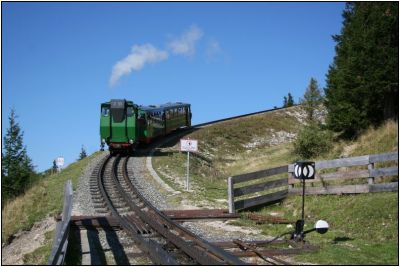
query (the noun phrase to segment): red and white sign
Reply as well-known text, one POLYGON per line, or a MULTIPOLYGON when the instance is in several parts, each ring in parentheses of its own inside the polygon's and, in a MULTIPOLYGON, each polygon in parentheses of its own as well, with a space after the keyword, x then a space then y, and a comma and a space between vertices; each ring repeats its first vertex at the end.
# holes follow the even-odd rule
POLYGON ((181 151, 192 152, 197 152, 198 150, 198 141, 196 140, 185 139, 181 139, 180 142, 180 149, 181 151))
POLYGON ((64 164, 64 158, 63 157, 59 157, 56 159, 56 163, 57 167, 62 167, 64 164))

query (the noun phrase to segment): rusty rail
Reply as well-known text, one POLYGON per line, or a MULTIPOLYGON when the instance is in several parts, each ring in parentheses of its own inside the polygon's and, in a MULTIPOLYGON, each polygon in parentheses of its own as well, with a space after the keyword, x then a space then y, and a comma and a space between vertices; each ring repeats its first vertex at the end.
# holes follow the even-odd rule
POLYGON ((127 168, 128 157, 125 158, 122 164, 122 177, 118 175, 118 166, 121 160, 120 156, 115 157, 112 163, 110 177, 105 177, 105 168, 110 166, 111 155, 103 164, 98 176, 98 186, 110 212, 119 222, 123 229, 127 231, 138 244, 141 249, 150 257, 155 264, 162 264, 175 265, 179 262, 159 244, 150 238, 144 236, 149 233, 165 238, 166 242, 171 244, 187 255, 198 264, 213 265, 223 265, 227 264, 236 265, 243 265, 244 263, 237 257, 195 235, 169 218, 166 214, 158 210, 147 201, 133 185, 128 177, 127 168), (104 185, 106 178, 112 180, 112 185, 129 208, 129 214, 123 215, 119 213, 118 209, 112 201, 110 196, 104 185), (120 183, 124 183, 124 187, 120 183))

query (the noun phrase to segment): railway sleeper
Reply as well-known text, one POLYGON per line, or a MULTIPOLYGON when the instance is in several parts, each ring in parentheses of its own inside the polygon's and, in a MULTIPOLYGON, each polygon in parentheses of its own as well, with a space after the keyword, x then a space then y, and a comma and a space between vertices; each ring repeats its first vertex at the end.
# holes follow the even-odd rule
POLYGON ((97 193, 96 194, 92 194, 92 199, 95 200, 103 200, 104 202, 104 198, 100 195, 102 194, 97 193))
POLYGON ((93 207, 96 208, 106 208, 107 206, 105 202, 96 202, 98 203, 93 203, 93 207))

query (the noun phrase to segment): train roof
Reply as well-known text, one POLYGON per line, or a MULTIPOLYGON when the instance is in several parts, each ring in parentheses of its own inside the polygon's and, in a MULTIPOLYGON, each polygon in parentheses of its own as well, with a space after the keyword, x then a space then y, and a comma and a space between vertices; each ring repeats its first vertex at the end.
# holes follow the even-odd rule
POLYGON ((187 103, 177 102, 175 103, 168 103, 160 105, 156 105, 142 106, 138 106, 139 109, 145 111, 157 110, 161 110, 170 108, 174 108, 181 107, 189 106, 191 105, 187 103))
POLYGON ((138 105, 134 104, 133 102, 125 99, 113 99, 110 101, 101 103, 101 105, 107 104, 105 105, 110 105, 112 101, 126 101, 126 103, 135 105, 136 106, 141 110, 146 111, 157 110, 161 110, 169 108, 175 108, 189 106, 191 105, 187 103, 177 102, 173 103, 169 102, 165 104, 157 105, 148 105, 150 106, 138 105))
POLYGON ((132 105, 134 104, 133 101, 128 100, 124 99, 112 99, 109 101, 101 103, 101 105, 108 104, 106 105, 110 105, 112 103, 110 102, 115 102, 124 101, 128 104, 132 104, 132 105))

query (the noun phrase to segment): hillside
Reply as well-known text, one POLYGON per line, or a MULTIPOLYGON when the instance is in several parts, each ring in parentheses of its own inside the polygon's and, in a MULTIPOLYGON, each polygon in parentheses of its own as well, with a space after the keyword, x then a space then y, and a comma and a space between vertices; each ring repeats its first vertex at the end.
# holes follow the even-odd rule
POLYGON ((75 190, 78 184, 78 179, 86 167, 94 158, 98 156, 98 152, 88 157, 71 164, 59 173, 48 176, 41 180, 24 194, 6 204, 2 211, 2 263, 7 265, 12 264, 46 264, 50 253, 54 232, 55 223, 53 216, 61 213, 63 207, 64 183, 70 179, 75 190), (13 244, 9 247, 4 247, 9 243, 16 240, 21 245, 13 244), (6 251, 11 252, 5 257, 6 251))
MULTIPOLYGON (((154 153, 153 166, 163 180, 180 193, 172 195, 167 201, 201 207, 227 208, 227 190, 226 181, 228 176, 287 164, 298 158, 293 154, 291 145, 304 121, 305 115, 298 106, 267 113, 223 122, 192 131, 188 136, 199 141, 199 154, 191 156, 191 167, 190 176, 192 192, 183 191, 186 177, 186 154, 178 152, 179 138, 166 143, 154 153)), ((365 195, 309 197, 306 198, 307 229, 318 219, 326 219, 331 225, 330 231, 325 235, 312 234, 308 240, 321 247, 321 252, 296 256, 292 261, 322 264, 397 264, 398 254, 398 193, 380 193, 365 195)), ((95 154, 70 165, 60 173, 45 178, 23 195, 8 203, 2 211, 2 230, 3 264, 46 264, 50 251, 54 228, 53 216, 62 210, 63 183, 71 178, 75 189, 81 174, 99 153, 95 154), (9 251, 19 259, 15 262, 4 262, 4 254, 9 251), (11 246, 3 247, 13 239, 11 246)), ((389 122, 377 129, 370 129, 357 140, 336 143, 333 150, 320 158, 328 159, 398 150, 398 123, 389 122)), ((300 197, 289 197, 279 204, 259 209, 253 212, 269 215, 273 213, 293 221, 299 217, 300 197)), ((233 224, 253 226, 268 237, 288 231, 287 225, 256 224, 251 221, 241 219, 233 224)), ((320 121, 324 119, 322 110, 319 114, 320 121)))
MULTIPOLYGON (((229 176, 282 165, 294 161, 296 156, 291 153, 291 142, 295 139, 299 130, 304 123, 306 115, 299 106, 297 106, 252 116, 236 119, 215 124, 195 130, 185 137, 199 140, 199 153, 191 158, 190 165, 190 175, 194 191, 195 198, 201 199, 205 198, 214 202, 215 199, 226 199, 226 181, 229 176)), ((158 150, 153 159, 153 166, 162 178, 173 187, 183 189, 186 176, 186 154, 179 153, 179 138, 165 144, 158 150)), ((322 122, 324 119, 324 113, 322 109, 318 113, 318 117, 322 122)))
MULTIPOLYGON (((184 182, 186 178, 186 154, 179 153, 179 138, 168 142, 157 151, 153 160, 153 167, 168 185, 183 192, 170 201, 190 203, 199 207, 212 207, 227 208, 227 176, 265 169, 290 163, 299 158, 294 154, 291 143, 295 138, 304 121, 304 115, 298 106, 286 109, 220 123, 196 130, 186 136, 199 140, 199 154, 190 158, 190 174, 191 192, 185 192, 184 182)), ((331 224, 331 230, 325 235, 311 234, 309 240, 323 248, 317 253, 312 253, 296 256, 294 260, 319 264, 398 264, 398 192, 394 193, 380 193, 359 195, 327 196, 311 196, 306 198, 306 230, 318 219, 325 219, 331 224)), ((377 129, 370 128, 356 140, 335 142, 333 150, 313 160, 330 159, 364 155, 398 150, 398 122, 389 121, 377 129)), ((301 197, 291 196, 279 204, 254 210, 254 212, 267 215, 274 213, 291 220, 295 220, 299 218, 301 197)), ((266 235, 276 235, 288 231, 285 225, 255 225, 252 221, 241 220, 235 224, 252 226, 261 229, 266 235)), ((319 119, 323 120, 322 112, 319 119)))

